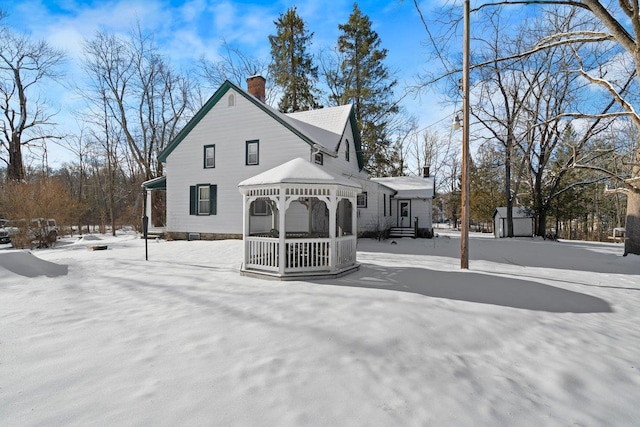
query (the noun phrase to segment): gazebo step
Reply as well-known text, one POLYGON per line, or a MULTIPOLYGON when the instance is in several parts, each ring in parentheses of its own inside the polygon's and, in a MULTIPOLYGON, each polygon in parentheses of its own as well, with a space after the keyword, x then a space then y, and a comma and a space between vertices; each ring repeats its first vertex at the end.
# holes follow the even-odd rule
POLYGON ((314 280, 333 279, 341 277, 360 269, 360 264, 356 264, 341 268, 333 272, 325 271, 309 272, 287 273, 284 276, 277 273, 261 270, 247 269, 241 268, 240 274, 244 276, 258 278, 285 281, 308 280, 314 280))

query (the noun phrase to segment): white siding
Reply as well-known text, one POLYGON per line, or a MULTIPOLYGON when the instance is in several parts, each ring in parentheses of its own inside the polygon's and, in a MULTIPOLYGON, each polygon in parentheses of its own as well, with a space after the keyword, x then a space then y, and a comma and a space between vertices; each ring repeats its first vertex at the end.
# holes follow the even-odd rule
POLYGON ((373 181, 366 181, 363 186, 363 191, 367 192, 367 208, 358 208, 358 232, 364 232, 383 231, 391 227, 395 226, 394 213, 390 206, 394 191, 373 181))
POLYGON ((174 150, 167 158, 167 228, 169 232, 189 232, 235 234, 242 234, 242 197, 237 186, 239 182, 297 157, 309 158, 310 146, 243 96, 235 95, 235 106, 229 106, 227 101, 230 90, 208 113, 174 150), (189 186, 198 184, 217 184, 217 215, 207 216, 199 216, 189 215, 189 186), (245 165, 245 143, 250 140, 259 140, 259 165, 249 166, 245 165), (203 169, 204 145, 215 144, 215 168, 203 169))
MULTIPOLYGON (((514 237, 533 237, 533 218, 513 218, 513 225, 514 237)), ((507 218, 500 217, 498 214, 494 218, 494 235, 501 238, 507 236, 507 218)))

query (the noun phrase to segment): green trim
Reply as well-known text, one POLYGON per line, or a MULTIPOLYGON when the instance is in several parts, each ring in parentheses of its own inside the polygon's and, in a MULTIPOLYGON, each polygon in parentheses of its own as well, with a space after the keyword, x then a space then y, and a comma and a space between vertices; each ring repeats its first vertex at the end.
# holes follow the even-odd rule
POLYGON ((216 215, 217 213, 217 185, 213 184, 209 186, 210 196, 210 205, 209 214, 212 215, 216 215))
MULTIPOLYGON (((272 109, 228 80, 227 79, 212 96, 167 146, 158 154, 158 162, 166 162, 167 158, 173 151, 208 113, 224 96, 231 89, 251 102, 308 144, 313 147, 315 142, 285 121, 279 115, 280 113, 272 109)), ((358 162, 358 166, 361 171, 364 167, 362 156, 360 139, 354 110, 352 105, 349 120, 350 120, 358 162)))
POLYGON ((347 139, 345 139, 345 160, 348 162, 350 162, 350 147, 349 140, 347 139))
POLYGON ((150 190, 166 190, 166 176, 161 176, 144 182, 143 181, 142 185, 145 189, 150 190))
POLYGON ((356 154, 357 161, 359 170, 362 170, 364 168, 364 164, 361 146, 360 134, 358 128, 354 109, 352 105, 349 119, 351 123, 351 127, 354 141, 353 142, 356 154))
POLYGON ((208 144, 210 145, 205 145, 203 149, 203 168, 206 169, 210 169, 215 168, 215 144, 208 144), (208 167, 207 162, 207 149, 212 147, 213 151, 213 165, 208 167))
POLYGON ((224 96, 229 89, 234 88, 241 92, 243 92, 229 81, 225 81, 221 86, 185 126, 158 156, 158 162, 166 162, 167 158, 171 153, 207 114, 224 96))
POLYGON ((197 215, 197 186, 193 185, 194 186, 190 186, 190 194, 189 213, 191 215, 197 215))

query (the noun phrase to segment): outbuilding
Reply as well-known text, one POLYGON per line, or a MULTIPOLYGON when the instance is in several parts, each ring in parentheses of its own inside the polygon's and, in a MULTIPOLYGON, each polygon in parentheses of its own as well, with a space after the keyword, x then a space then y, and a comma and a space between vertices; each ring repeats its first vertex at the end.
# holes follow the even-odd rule
MULTIPOLYGON (((533 237, 534 233, 534 217, 531 209, 523 207, 513 207, 512 211, 513 225, 513 237, 533 237)), ((493 217, 494 223, 494 236, 497 238, 508 237, 507 216, 507 207, 499 207, 495 209, 493 217)))

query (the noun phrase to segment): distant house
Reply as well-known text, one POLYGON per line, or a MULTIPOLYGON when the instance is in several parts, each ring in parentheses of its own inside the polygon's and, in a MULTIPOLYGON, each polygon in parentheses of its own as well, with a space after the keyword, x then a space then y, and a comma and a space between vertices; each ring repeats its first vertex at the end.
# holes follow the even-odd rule
MULTIPOLYGON (((353 106, 349 105, 285 114, 265 104, 265 80, 261 75, 247 78, 247 91, 228 81, 224 83, 159 155, 159 159, 164 165, 166 176, 144 183, 145 189, 152 191, 166 191, 166 233, 175 239, 186 239, 192 236, 205 239, 243 238, 243 198, 238 189, 239 183, 298 158, 305 159, 339 180, 349 180, 361 189, 357 197, 357 233, 362 234, 392 227, 412 227, 417 216, 420 228, 431 228, 431 200, 433 196, 433 178, 392 178, 370 179, 364 167, 359 135, 353 106)), ((269 207, 265 200, 254 200, 248 208, 253 225, 269 216, 269 207)), ((302 197, 287 204, 287 214, 309 210, 309 205, 302 197)), ((302 221, 287 223, 298 232, 311 231, 312 224, 302 221)))
MULTIPOLYGON (((534 216, 530 209, 519 207, 512 208, 513 228, 514 237, 532 237, 534 234, 534 216)), ((493 217, 494 221, 494 234, 496 238, 508 237, 507 216, 507 207, 499 207, 495 209, 493 217)))
MULTIPOLYGON (((388 204, 389 219, 386 223, 391 225, 391 236, 399 236, 410 234, 414 229, 418 230, 419 235, 432 232, 432 202, 434 194, 434 180, 429 173, 429 167, 424 167, 423 178, 412 176, 372 178, 373 181, 394 191, 389 197, 388 204)), ((384 208, 382 218, 387 218, 384 208)))

